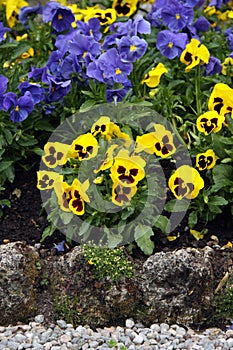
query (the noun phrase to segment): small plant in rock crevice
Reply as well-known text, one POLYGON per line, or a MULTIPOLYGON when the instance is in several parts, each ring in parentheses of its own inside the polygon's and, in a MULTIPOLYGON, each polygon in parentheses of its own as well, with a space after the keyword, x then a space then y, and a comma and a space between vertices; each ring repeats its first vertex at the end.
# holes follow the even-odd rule
POLYGON ((107 278, 111 280, 115 283, 119 281, 120 279, 125 278, 131 278, 134 274, 134 270, 132 264, 124 254, 123 248, 118 248, 112 249, 104 247, 98 247, 86 245, 83 245, 84 253, 84 257, 87 263, 91 266, 93 266, 93 270, 96 275, 97 279, 102 279, 107 278))

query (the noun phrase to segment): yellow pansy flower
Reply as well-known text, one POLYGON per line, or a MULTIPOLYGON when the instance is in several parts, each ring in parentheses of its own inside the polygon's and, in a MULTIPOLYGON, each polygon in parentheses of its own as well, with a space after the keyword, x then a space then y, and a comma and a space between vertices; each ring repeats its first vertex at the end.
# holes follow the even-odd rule
POLYGON ((111 168, 111 178, 112 178, 114 182, 118 182, 120 184, 124 187, 132 187, 136 186, 138 182, 144 178, 145 174, 144 168, 146 164, 146 162, 139 156, 130 156, 128 150, 120 150, 114 160, 114 163, 111 168))
POLYGON ((197 197, 199 193, 199 192, 204 186, 204 182, 199 173, 196 169, 190 166, 186 165, 182 165, 173 173, 169 179, 168 184, 169 187, 172 192, 177 199, 181 200, 182 198, 193 199, 197 197))
POLYGON ((220 115, 226 116, 227 114, 231 114, 233 117, 233 89, 231 88, 226 84, 222 83, 219 83, 215 85, 208 102, 208 109, 211 111, 215 111, 220 115))
POLYGON ((131 198, 135 195, 137 191, 137 187, 135 186, 131 187, 127 187, 123 186, 118 182, 113 182, 112 191, 112 202, 115 204, 119 206, 123 206, 126 203, 130 202, 131 198))
POLYGON ((55 185, 55 184, 63 181, 63 176, 55 172, 43 170, 41 170, 37 172, 37 188, 41 190, 47 190, 52 189, 55 185))
POLYGON ((69 202, 69 207, 72 212, 77 215, 83 215, 85 211, 84 203, 86 202, 90 202, 90 200, 86 192, 88 190, 89 186, 89 180, 86 180, 83 184, 77 179, 75 179, 72 184, 71 193, 71 198, 69 202))
POLYGON ((187 44, 185 49, 182 53, 180 57, 180 61, 186 65, 185 71, 188 72, 194 67, 198 65, 199 64, 203 64, 203 63, 207 64, 209 62, 210 54, 208 50, 204 45, 200 43, 200 41, 194 38, 192 38, 190 42, 190 43, 187 44))
POLYGON ((137 136, 136 140, 136 144, 135 151, 137 153, 144 151, 147 153, 151 154, 155 153, 158 156, 165 158, 169 156, 174 153, 176 149, 174 144, 173 141, 173 137, 170 131, 166 129, 163 125, 159 124, 154 124, 155 132, 148 133, 141 136, 137 136))
POLYGON ((224 75, 233 76, 233 58, 229 57, 227 57, 222 64, 222 69, 221 73, 224 75))
POLYGON ((196 157, 196 166, 197 166, 199 170, 208 170, 214 167, 218 158, 215 153, 212 149, 210 149, 203 153, 199 153, 196 157))
POLYGON ((223 124, 225 120, 225 117, 221 115, 218 114, 217 111, 213 110, 214 111, 209 111, 205 113, 198 117, 196 123, 198 131, 202 132, 206 135, 209 135, 211 132, 216 133, 221 130, 223 124))
POLYGON ((71 192, 72 186, 63 181, 64 182, 59 182, 55 183, 54 188, 56 194, 58 199, 58 203, 61 209, 66 212, 70 212, 71 211, 69 207, 69 202, 71 198, 71 192))
POLYGON ((152 68, 144 77, 141 83, 143 84, 145 83, 148 87, 153 88, 154 88, 159 85, 160 81, 160 79, 163 74, 168 72, 164 64, 160 63, 156 66, 157 67, 152 68))
POLYGON ((86 133, 88 134, 83 134, 81 135, 72 142, 69 153, 71 157, 76 158, 81 161, 83 160, 87 160, 92 158, 95 157, 98 151, 98 143, 94 136, 90 133, 86 133))
POLYGON ((129 17, 137 10, 137 6, 138 0, 114 0, 112 6, 112 7, 116 12, 118 16, 125 16, 129 17))
POLYGON ((51 168, 55 168, 56 166, 60 166, 65 164, 67 160, 67 155, 69 151, 70 147, 70 145, 61 143, 59 142, 49 142, 44 146, 44 150, 45 154, 42 156, 42 160, 47 167, 51 168))
POLYGON ((85 21, 87 21, 91 18, 95 17, 99 19, 100 23, 100 25, 109 25, 116 21, 117 15, 115 9, 108 8, 110 9, 96 9, 92 11, 90 15, 85 17, 85 21))
POLYGON ((5 1, 6 7, 6 17, 9 27, 12 28, 17 20, 17 17, 22 7, 28 6, 28 4, 26 1, 22 0, 7 0, 5 1))

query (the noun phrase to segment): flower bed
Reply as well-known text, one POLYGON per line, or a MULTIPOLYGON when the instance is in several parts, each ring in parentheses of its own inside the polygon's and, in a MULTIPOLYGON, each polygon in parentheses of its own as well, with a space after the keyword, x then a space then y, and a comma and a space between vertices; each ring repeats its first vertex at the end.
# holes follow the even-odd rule
MULTIPOLYGON (((0 180, 3 191, 6 180, 14 182, 16 166, 29 167, 29 160, 34 153, 42 157, 42 164, 38 174, 37 186, 40 190, 50 223, 42 235, 44 240, 58 228, 66 234, 68 241, 103 243, 110 247, 132 243, 140 248, 144 254, 151 255, 155 248, 155 233, 163 234, 168 243, 183 235, 192 235, 198 240, 208 233, 206 226, 216 218, 232 218, 233 159, 232 84, 232 26, 233 6, 231 1, 157 1, 145 7, 140 1, 122 2, 118 0, 99 5, 84 3, 81 8, 76 4, 53 2, 32 7, 22 0, 13 5, 8 1, 1 1, 1 97, 0 101, 1 113, 1 171, 0 180), (185 215, 188 231, 175 230, 185 215)), ((10 206, 8 199, 1 199, 2 206, 10 206)), ((229 240, 228 247, 233 245, 229 240)))

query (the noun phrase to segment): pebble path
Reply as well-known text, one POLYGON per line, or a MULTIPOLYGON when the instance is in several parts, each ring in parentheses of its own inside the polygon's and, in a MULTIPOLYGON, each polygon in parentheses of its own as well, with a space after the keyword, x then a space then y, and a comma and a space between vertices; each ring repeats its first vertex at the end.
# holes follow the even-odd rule
POLYGON ((125 350, 153 350, 162 349, 171 350, 175 349, 202 350, 233 350, 233 330, 224 331, 218 328, 211 328, 207 329, 200 334, 189 328, 187 329, 178 325, 169 325, 165 323, 157 324, 153 324, 148 328, 130 319, 126 319, 125 327, 111 327, 97 328, 95 331, 88 326, 79 326, 75 328, 71 324, 67 323, 63 320, 57 320, 55 324, 51 324, 45 327, 43 315, 37 315, 33 321, 26 325, 22 324, 14 326, 0 327, 0 350, 21 350, 25 349, 44 350, 88 350, 102 349, 125 350))

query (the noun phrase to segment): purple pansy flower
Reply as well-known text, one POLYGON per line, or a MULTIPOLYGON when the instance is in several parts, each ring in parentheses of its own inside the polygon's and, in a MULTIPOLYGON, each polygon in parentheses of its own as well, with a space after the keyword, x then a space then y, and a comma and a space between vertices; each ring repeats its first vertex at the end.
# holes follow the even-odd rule
POLYGON ((27 6, 21 8, 19 14, 19 20, 25 27, 29 27, 28 24, 28 17, 33 14, 35 15, 40 14, 42 14, 43 8, 43 6, 39 4, 33 7, 27 6))
POLYGON ((58 3, 52 1, 47 4, 43 10, 43 19, 45 23, 52 21, 51 22, 52 26, 56 32, 62 32, 71 28, 71 23, 74 22, 75 18, 72 12, 68 7, 62 6, 58 3))
POLYGON ((62 241, 57 244, 54 243, 54 247, 56 248, 57 252, 64 252, 65 250, 65 241, 64 240, 62 241))
POLYGON ((60 66, 62 62, 63 58, 63 54, 58 50, 52 52, 48 60, 46 65, 51 74, 57 75, 56 74, 59 72, 60 66))
POLYGON ((44 100, 44 94, 45 90, 39 84, 35 83, 33 83, 33 84, 27 81, 23 82, 18 86, 18 87, 22 95, 23 94, 27 92, 25 91, 29 91, 31 93, 34 103, 35 104, 36 104, 44 100))
POLYGON ((163 22, 171 31, 178 32, 186 26, 191 24, 193 20, 194 16, 194 12, 192 8, 182 5, 176 0, 172 0, 171 2, 170 0, 169 6, 163 8, 161 12, 161 17, 163 22))
POLYGON ((208 31, 210 27, 210 22, 203 16, 201 16, 195 21, 194 26, 195 27, 197 31, 206 32, 208 31))
POLYGON ((62 34, 57 35, 55 43, 56 48, 64 55, 68 50, 69 42, 74 38, 77 33, 77 31, 75 29, 71 28, 68 33, 62 34))
POLYGON ((132 63, 128 62, 123 62, 120 57, 116 49, 117 48, 111 48, 106 52, 100 55, 98 62, 100 68, 104 75, 107 79, 112 79, 116 82, 121 83, 128 81, 128 76, 131 72, 133 68, 132 63))
POLYGON ((112 101, 118 102, 122 101, 122 100, 126 95, 129 91, 132 86, 130 81, 128 81, 124 83, 124 87, 118 88, 107 88, 106 91, 106 98, 107 102, 114 102, 112 101))
POLYGON ((24 95, 19 98, 18 98, 16 94, 12 92, 6 93, 3 102, 3 107, 6 112, 10 109, 10 117, 11 121, 16 122, 20 122, 24 121, 33 110, 34 108, 34 104, 32 96, 30 92, 26 91, 24 95))
POLYGON ((5 33, 10 31, 10 29, 6 27, 5 28, 2 22, 0 22, 0 43, 5 40, 5 33))
POLYGON ((224 33, 226 37, 229 49, 230 50, 232 51, 233 49, 233 36, 232 29, 231 27, 227 29, 227 31, 226 29, 224 33))
POLYGON ((101 45, 92 37, 80 34, 77 34, 69 43, 68 49, 70 53, 72 53, 76 55, 80 58, 87 61, 88 57, 87 56, 95 57, 100 54, 101 50, 101 45))
POLYGON ((36 68, 32 67, 30 72, 28 73, 28 77, 29 79, 33 79, 35 81, 43 81, 41 82, 46 83, 48 82, 47 75, 47 67, 40 68, 36 68))
POLYGON ((54 102, 60 100, 69 93, 69 92, 71 88, 71 80, 63 81, 59 81, 54 77, 49 75, 48 77, 49 87, 48 95, 46 97, 46 101, 49 102, 54 102))
POLYGON ((207 76, 215 74, 220 74, 222 70, 222 67, 221 62, 218 58, 211 56, 210 57, 209 61, 207 65, 205 65, 205 69, 204 76, 207 76))
POLYGON ((0 76, 0 112, 3 108, 3 106, 4 94, 7 88, 8 80, 5 76, 1 75, 0 76))
POLYGON ((65 57, 60 66, 60 68, 59 72, 62 78, 66 80, 69 80, 70 78, 70 74, 75 73, 79 73, 83 70, 82 69, 75 54, 69 54, 69 55, 65 57))
POLYGON ((98 18, 92 18, 88 20, 88 23, 86 23, 82 21, 77 21, 76 24, 77 26, 76 30, 78 33, 93 37, 96 41, 98 41, 102 38, 102 34, 100 30, 101 28, 100 22, 98 18))
POLYGON ((158 33, 156 45, 157 49, 161 52, 161 54, 169 59, 174 59, 175 57, 179 57, 182 52, 185 48, 187 43, 188 43, 188 37, 186 33, 176 33, 176 34, 168 30, 163 30, 158 33))
POLYGON ((163 8, 157 8, 157 6, 153 5, 151 10, 148 14, 147 16, 147 20, 151 23, 151 25, 157 28, 161 27, 162 23, 161 13, 162 9, 163 8))
POLYGON ((125 36, 120 39, 116 39, 117 45, 121 60, 125 62, 134 62, 138 59, 142 57, 145 53, 147 49, 148 43, 143 39, 142 39, 137 36, 128 37, 130 36, 125 36))
POLYGON ((142 17, 142 15, 137 15, 135 19, 134 20, 130 19, 126 22, 118 22, 110 26, 110 31, 115 30, 113 29, 117 28, 117 33, 122 36, 126 35, 135 36, 133 35, 144 34, 150 34, 151 30, 151 26, 149 22, 142 17))
POLYGON ((86 73, 89 78, 91 78, 95 79, 100 82, 104 83, 105 82, 104 73, 101 69, 100 64, 99 65, 98 60, 94 60, 96 61, 90 62, 87 66, 86 73))

